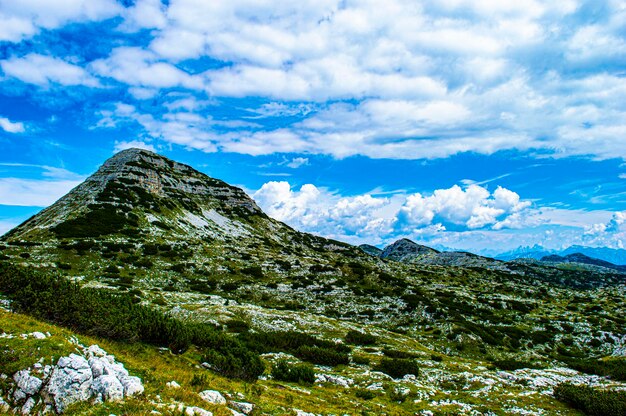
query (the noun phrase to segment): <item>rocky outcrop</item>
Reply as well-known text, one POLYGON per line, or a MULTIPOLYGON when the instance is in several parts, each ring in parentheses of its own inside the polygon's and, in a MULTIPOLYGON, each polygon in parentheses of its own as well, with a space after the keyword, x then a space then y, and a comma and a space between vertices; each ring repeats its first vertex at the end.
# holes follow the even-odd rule
POLYGON ((205 401, 212 404, 226 404, 227 402, 223 395, 219 392, 214 390, 206 390, 199 393, 199 396, 205 401))
POLYGON ((35 365, 33 369, 19 370, 13 377, 15 384, 12 395, 14 409, 25 414, 30 414, 34 407, 41 404, 45 411, 53 411, 57 413, 63 413, 71 404, 90 400, 96 403, 106 401, 118 401, 126 397, 132 396, 143 393, 143 384, 138 377, 131 376, 121 363, 117 362, 114 356, 108 354, 95 344, 88 348, 84 348, 83 355, 73 354, 60 358, 55 366, 49 366, 35 365))

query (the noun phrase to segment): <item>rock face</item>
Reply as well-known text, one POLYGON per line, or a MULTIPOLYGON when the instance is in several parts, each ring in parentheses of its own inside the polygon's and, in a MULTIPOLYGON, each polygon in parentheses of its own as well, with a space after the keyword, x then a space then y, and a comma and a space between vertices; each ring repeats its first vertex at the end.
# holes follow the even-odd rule
POLYGON ((265 215, 252 199, 242 190, 206 175, 188 166, 142 149, 127 149, 113 156, 102 165, 99 170, 59 200, 6 235, 8 239, 43 239, 51 237, 94 237, 122 232, 129 233, 148 233, 160 229, 153 222, 165 227, 169 235, 207 235, 218 237, 222 234, 245 234, 246 228, 230 218, 238 216, 265 215), (118 224, 114 227, 108 226, 91 233, 84 225, 90 223, 118 224), (133 209, 141 212, 136 214, 133 209))
POLYGON ((139 378, 131 376, 121 363, 115 361, 115 357, 108 354, 98 346, 94 345, 84 349, 84 355, 71 354, 66 357, 61 357, 55 366, 48 366, 36 369, 41 374, 41 378, 32 375, 30 369, 22 370, 14 374, 15 388, 13 394, 14 404, 27 414, 37 403, 35 399, 38 394, 49 410, 53 410, 61 414, 72 404, 79 402, 91 400, 96 402, 121 400, 126 397, 143 393, 143 384, 139 378))

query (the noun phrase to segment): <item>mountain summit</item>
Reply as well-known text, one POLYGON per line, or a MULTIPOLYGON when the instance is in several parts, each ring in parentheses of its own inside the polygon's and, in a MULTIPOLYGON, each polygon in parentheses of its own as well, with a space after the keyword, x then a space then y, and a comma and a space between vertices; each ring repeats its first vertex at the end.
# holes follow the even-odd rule
POLYGON ((242 190, 210 177, 190 167, 145 150, 132 148, 120 152, 109 159, 91 176, 55 203, 10 232, 7 236, 10 240, 48 237, 67 238, 97 237, 115 234, 123 234, 128 236, 168 234, 166 235, 223 237, 247 233, 252 216, 269 220, 252 199, 242 190))

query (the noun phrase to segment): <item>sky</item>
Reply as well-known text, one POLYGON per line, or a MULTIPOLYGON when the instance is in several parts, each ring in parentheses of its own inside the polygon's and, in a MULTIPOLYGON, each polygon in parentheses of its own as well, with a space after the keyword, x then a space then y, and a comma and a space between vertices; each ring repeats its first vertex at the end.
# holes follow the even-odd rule
POLYGON ((217 0, 0 0, 0 233, 5 232, 65 194, 117 151, 134 146, 149 149, 245 189, 268 214, 301 230, 356 244, 367 243, 382 246, 403 237, 430 245, 490 254, 536 244, 553 250, 573 245, 624 247, 626 235, 626 0, 501 1, 497 0, 364 1, 308 0, 217 0))

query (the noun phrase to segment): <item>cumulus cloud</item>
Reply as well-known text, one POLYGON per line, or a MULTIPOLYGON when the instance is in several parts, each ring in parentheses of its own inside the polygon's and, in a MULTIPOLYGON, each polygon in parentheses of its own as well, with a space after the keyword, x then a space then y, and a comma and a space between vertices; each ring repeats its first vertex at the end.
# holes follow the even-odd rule
POLYGON ((122 7, 114 0, 65 0, 61 2, 54 0, 21 0, 19 1, 4 1, 0 3, 0 40, 16 42, 36 34, 42 29, 53 29, 61 27, 70 22, 78 22, 97 21, 113 17, 122 12, 122 7))
POLYGON ((55 84, 66 86, 79 86, 98 87, 99 83, 97 79, 91 75, 82 67, 54 57, 31 53, 20 58, 14 57, 0 62, 0 66, 5 74, 7 76, 16 78, 24 82, 45 87, 55 84))
POLYGON ((7 118, 5 117, 0 117, 0 129, 4 130, 5 132, 12 133, 21 133, 25 131, 25 128, 24 123, 20 122, 13 122, 7 118))
POLYGON ((444 0, 433 2, 387 0, 384 7, 372 2, 344 2, 337 0, 277 2, 170 0, 137 0, 126 7, 112 0, 71 0, 60 4, 46 0, 3 2, 0 14, 0 39, 17 42, 44 29, 56 29, 69 23, 95 21, 118 16, 115 35, 124 32, 107 53, 89 54, 73 59, 33 54, 0 62, 5 76, 45 87, 52 84, 97 86, 98 81, 116 86, 137 100, 154 100, 150 116, 140 122, 146 135, 208 151, 222 150, 256 155, 283 152, 412 159, 441 158, 464 152, 487 154, 508 150, 558 157, 626 158, 626 150, 617 139, 626 133, 623 72, 626 41, 623 33, 626 11, 621 2, 609 1, 587 14, 588 5, 572 0, 548 3, 534 0, 511 2, 468 0, 444 0), (186 89, 221 102, 234 119, 282 117, 281 124, 268 122, 262 128, 237 122, 226 125, 216 135, 214 122, 193 122, 193 116, 209 121, 207 108, 186 106, 187 116, 165 114, 182 111, 161 95, 162 89, 186 89), (233 99, 255 97, 242 107, 230 106, 233 99), (126 37, 135 32, 142 33, 131 43, 126 37), (183 128, 186 134, 175 134, 174 128, 183 128))
POLYGON ((455 184, 452 188, 435 190, 432 195, 424 197, 419 193, 408 196, 406 201, 399 213, 399 225, 405 229, 417 228, 437 222, 459 226, 469 229, 483 228, 489 226, 495 229, 520 227, 524 217, 518 214, 530 206, 530 201, 520 201, 519 195, 500 186, 491 194, 486 188, 476 185, 471 185, 464 189, 455 184))
POLYGON ((534 214, 529 210, 530 202, 521 200, 518 194, 500 186, 492 193, 476 184, 463 189, 456 185, 448 189, 437 189, 429 197, 421 194, 397 195, 392 199, 367 194, 348 197, 344 197, 311 184, 302 185, 299 190, 293 189, 287 181, 264 183, 264 185, 252 195, 262 208, 271 216, 302 230, 354 242, 373 242, 388 241, 401 236, 417 237, 451 231, 487 229, 491 230, 514 229, 529 223, 528 219, 534 214))
POLYGON ((101 76, 112 78, 123 83, 134 86, 159 88, 184 87, 194 89, 200 89, 204 85, 201 77, 191 75, 171 64, 161 60, 151 52, 133 47, 121 47, 115 49, 108 58, 95 61, 91 65, 94 71, 101 76))

